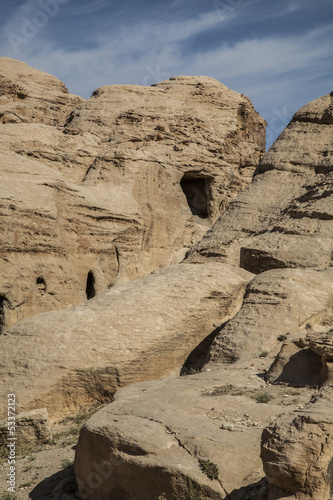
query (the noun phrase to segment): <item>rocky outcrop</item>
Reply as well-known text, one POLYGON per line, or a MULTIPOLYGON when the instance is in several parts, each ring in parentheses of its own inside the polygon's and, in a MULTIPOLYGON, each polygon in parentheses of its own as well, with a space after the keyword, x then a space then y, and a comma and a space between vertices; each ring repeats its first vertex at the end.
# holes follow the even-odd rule
POLYGON ((63 83, 59 80, 51 75, 35 69, 20 61, 3 57, 1 58, 0 79, 0 123, 5 124, 36 123, 41 123, 55 126, 64 125, 68 116, 83 99, 77 96, 71 95, 63 83))
POLYGON ((262 437, 261 453, 264 469, 269 481, 269 491, 268 500, 275 500, 285 498, 299 500, 309 500, 314 498, 322 500, 330 500, 333 495, 333 408, 332 400, 333 394, 332 387, 327 387, 314 397, 305 408, 282 416, 264 430, 262 437))
POLYGON ((89 407, 95 403, 108 401, 119 387, 135 382, 164 376, 177 368, 178 372, 191 351, 214 330, 216 325, 226 321, 236 313, 240 306, 246 285, 252 275, 246 271, 223 264, 208 263, 203 265, 187 264, 170 266, 132 283, 117 286, 87 302, 64 310, 41 314, 24 320, 6 332, 0 339, 2 358, 0 369, 1 376, 2 398, 7 394, 8 385, 16 395, 21 411, 43 407, 47 408, 51 420, 69 413, 75 413, 82 407, 89 407))
MULTIPOLYGON (((332 306, 333 197, 332 184, 332 95, 321 98, 300 109, 256 170, 252 183, 235 199, 236 194, 245 187, 262 152, 263 121, 258 118, 248 100, 215 81, 202 77, 177 77, 148 88, 133 86, 102 87, 86 102, 67 95, 55 108, 51 123, 44 121, 42 109, 33 116, 17 106, 20 99, 29 108, 29 97, 13 87, 11 102, 6 101, 0 146, 3 161, 1 263, 0 315, 1 383, 5 395, 9 385, 16 394, 21 411, 45 407, 52 421, 95 403, 109 401, 118 389, 114 402, 93 416, 82 430, 77 450, 75 467, 81 496, 90 500, 112 497, 130 500, 134 498, 263 500, 287 497, 302 500, 332 497, 331 344, 332 306), (225 211, 199 244, 189 251, 185 261, 126 284, 158 267, 180 261, 187 247, 200 238, 226 207, 225 211), (303 406, 313 388, 305 387, 296 392, 286 385, 325 385, 309 406, 303 406), (7 329, 21 317, 85 300, 93 299, 70 308, 37 315, 7 329), (174 375, 202 366, 204 360, 211 362, 200 375, 178 378, 174 375), (262 439, 263 472, 258 453, 261 431, 266 426, 262 439), (294 411, 277 417, 289 405, 294 411), (149 381, 172 374, 175 378, 149 381), (270 483, 267 491, 264 470, 270 483)), ((51 80, 60 93, 59 81, 51 80)))
POLYGON ((256 398, 265 391, 265 384, 251 370, 242 372, 231 367, 174 379, 168 379, 131 385, 117 392, 114 402, 95 414, 82 429, 76 453, 75 472, 80 491, 84 498, 98 500, 105 498, 117 498, 142 500, 169 499, 221 499, 240 500, 246 498, 257 498, 265 484, 258 452, 262 430, 268 423, 271 417, 281 412, 280 399, 264 404, 257 402, 256 398))
MULTIPOLYGON (((16 425, 8 427, 8 420, 0 422, 0 448, 5 448, 6 450, 8 444, 14 444, 14 448, 21 449, 28 446, 35 447, 33 446, 44 444, 51 438, 51 433, 49 427, 48 413, 45 408, 41 408, 15 415, 15 420, 10 420, 16 425), (13 432, 13 436, 15 436, 15 440, 9 440, 9 427, 13 432)), ((16 412, 12 412, 13 416, 16 412)))
POLYGON ((264 151, 264 123, 254 110, 248 98, 234 92, 214 79, 202 77, 178 76, 154 85, 150 88, 132 85, 114 85, 97 89, 89 100, 79 105, 69 117, 65 129, 81 134, 88 131, 101 139, 104 145, 103 154, 96 158, 84 181, 88 183, 123 182, 127 180, 132 184, 134 176, 138 196, 145 207, 150 200, 149 192, 142 190, 142 177, 146 177, 158 165, 171 176, 171 182, 181 186, 193 215, 215 221, 230 202, 250 182, 253 172, 264 151))
POLYGON ((285 497, 298 499, 329 498, 332 471, 331 434, 331 392, 322 392, 330 404, 308 408, 305 397, 313 388, 305 387, 295 390, 284 380, 282 385, 269 383, 270 364, 281 351, 275 362, 280 374, 286 360, 300 350, 307 352, 288 372, 302 379, 299 369, 304 370, 303 379, 321 381, 325 368, 323 361, 330 363, 330 336, 306 337, 309 332, 323 332, 323 327, 332 324, 332 273, 333 227, 330 213, 332 202, 332 138, 330 117, 332 96, 327 96, 309 104, 297 113, 290 124, 258 167, 253 182, 233 201, 200 243, 190 250, 184 262, 201 266, 208 262, 228 263, 256 274, 248 284, 240 310, 228 321, 213 332, 214 339, 207 358, 211 363, 204 367, 211 372, 181 379, 153 381, 121 389, 115 396, 115 401, 96 414, 82 430, 78 445, 75 464, 80 490, 89 500, 95 500, 114 495, 127 499, 138 498, 163 497, 169 499, 197 497, 242 500, 246 498, 272 500, 285 497), (258 423, 258 428, 267 426, 262 437, 262 454, 264 472, 257 460, 261 431, 253 430, 258 423), (199 464, 213 472, 211 482, 207 483, 199 464), (279 417, 285 406, 291 406, 293 413, 288 412, 279 417), (269 417, 278 418, 277 423, 268 423, 269 417), (265 487, 264 470, 270 485, 265 487), (255 425, 246 425, 248 417, 255 425))
POLYGON ((297 112, 286 129, 260 163, 253 181, 235 200, 198 245, 191 249, 186 262, 220 261, 236 264, 258 275, 248 286, 241 310, 228 324, 222 326, 214 341, 207 361, 235 362, 239 359, 249 359, 262 351, 268 353, 278 345, 277 338, 282 335, 295 338, 301 333, 306 336, 305 325, 319 327, 325 321, 332 321, 332 284, 333 220, 329 214, 333 206, 331 145, 332 141, 331 125, 327 117, 331 111, 333 97, 329 95, 314 101, 297 112))
POLYGON ((2 201, 0 217, 0 237, 1 245, 0 268, 1 281, 0 290, 0 300, 2 315, 0 328, 3 332, 9 326, 24 318, 47 310, 58 309, 80 302, 113 285, 119 270, 119 256, 122 244, 128 246, 132 252, 139 251, 140 245, 137 235, 142 227, 136 203, 132 195, 124 189, 113 187, 107 189, 90 189, 69 183, 54 170, 37 161, 26 158, 16 153, 2 152, 2 180, 0 190, 2 201), (118 250, 116 241, 121 232, 123 241, 118 250))
POLYGON ((234 362, 240 360, 244 361, 258 356, 263 352, 276 354, 276 348, 279 344, 281 337, 290 340, 302 334, 306 335, 307 329, 329 320, 333 321, 332 303, 333 299, 333 268, 320 270, 306 269, 278 269, 267 271, 254 277, 248 285, 246 291, 241 309, 234 318, 217 330, 217 334, 211 346, 207 359, 211 362, 234 362))
POLYGON ((295 114, 291 122, 263 159, 256 171, 254 181, 233 203, 198 245, 189 252, 188 260, 192 262, 202 262, 209 258, 218 261, 234 263, 256 274, 271 269, 291 267, 326 267, 332 264, 333 238, 333 198, 332 183, 333 179, 332 132, 331 118, 333 95, 327 95, 309 103, 295 114))
MULTIPOLYGON (((304 337, 296 339, 292 342, 286 342, 270 367, 266 375, 266 380, 273 383, 288 383, 289 385, 306 386, 304 385, 316 386, 329 385, 333 383, 333 329, 325 332, 319 332, 309 333, 304 337)), ((311 324, 307 324, 307 328, 311 328, 311 324)))
POLYGON ((0 330, 4 330, 25 317, 78 303, 116 284, 139 278, 158 268, 181 261, 188 247, 198 241, 229 203, 249 182, 264 149, 265 122, 254 110, 249 100, 213 79, 202 77, 176 77, 149 88, 131 85, 106 86, 98 89, 89 100, 70 95, 62 82, 19 61, 1 58, 0 123, 1 184, 0 201, 0 330))

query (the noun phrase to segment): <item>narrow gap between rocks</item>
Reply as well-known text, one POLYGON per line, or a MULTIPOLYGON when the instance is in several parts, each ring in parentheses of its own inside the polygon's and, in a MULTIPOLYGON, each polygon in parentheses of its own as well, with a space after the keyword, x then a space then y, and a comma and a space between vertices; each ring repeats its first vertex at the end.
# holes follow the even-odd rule
POLYGON ((93 272, 91 271, 89 271, 87 276, 86 289, 86 295, 88 300, 92 298, 96 295, 95 284, 95 277, 93 272))

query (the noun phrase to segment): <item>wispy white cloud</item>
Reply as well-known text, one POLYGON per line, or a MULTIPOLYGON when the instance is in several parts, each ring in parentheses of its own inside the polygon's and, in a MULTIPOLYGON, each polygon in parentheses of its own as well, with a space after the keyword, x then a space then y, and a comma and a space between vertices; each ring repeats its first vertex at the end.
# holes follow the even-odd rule
POLYGON ((108 0, 94 0, 88 5, 79 5, 81 6, 76 5, 75 7, 75 11, 76 15, 82 15, 95 13, 100 10, 104 8, 108 5, 108 0))

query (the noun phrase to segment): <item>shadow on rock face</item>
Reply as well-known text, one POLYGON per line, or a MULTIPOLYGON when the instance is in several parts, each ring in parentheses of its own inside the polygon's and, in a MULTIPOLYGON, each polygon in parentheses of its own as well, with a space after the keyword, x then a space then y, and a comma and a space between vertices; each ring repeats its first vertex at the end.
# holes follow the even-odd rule
POLYGON ((236 490, 236 489, 229 493, 227 498, 231 500, 268 500, 268 482, 266 477, 264 477, 260 480, 245 487, 242 487, 236 490))
POLYGON ((200 371, 204 365, 207 360, 207 356, 212 343, 215 338, 219 333, 221 329, 220 326, 216 328, 205 338, 194 348, 187 358, 180 371, 180 375, 186 375, 194 371, 200 371))
POLYGON ((303 349, 291 356, 289 360, 283 368, 282 372, 279 377, 274 380, 274 383, 286 383, 293 386, 322 386, 326 379, 320 356, 315 353, 310 349, 303 349))

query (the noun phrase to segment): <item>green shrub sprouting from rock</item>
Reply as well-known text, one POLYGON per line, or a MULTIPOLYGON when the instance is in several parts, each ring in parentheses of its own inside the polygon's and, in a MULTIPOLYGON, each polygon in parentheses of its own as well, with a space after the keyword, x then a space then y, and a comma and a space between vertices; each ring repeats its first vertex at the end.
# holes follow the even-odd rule
POLYGON ((218 473, 219 473, 217 465, 209 460, 199 459, 199 465, 202 472, 211 480, 218 479, 218 473))

